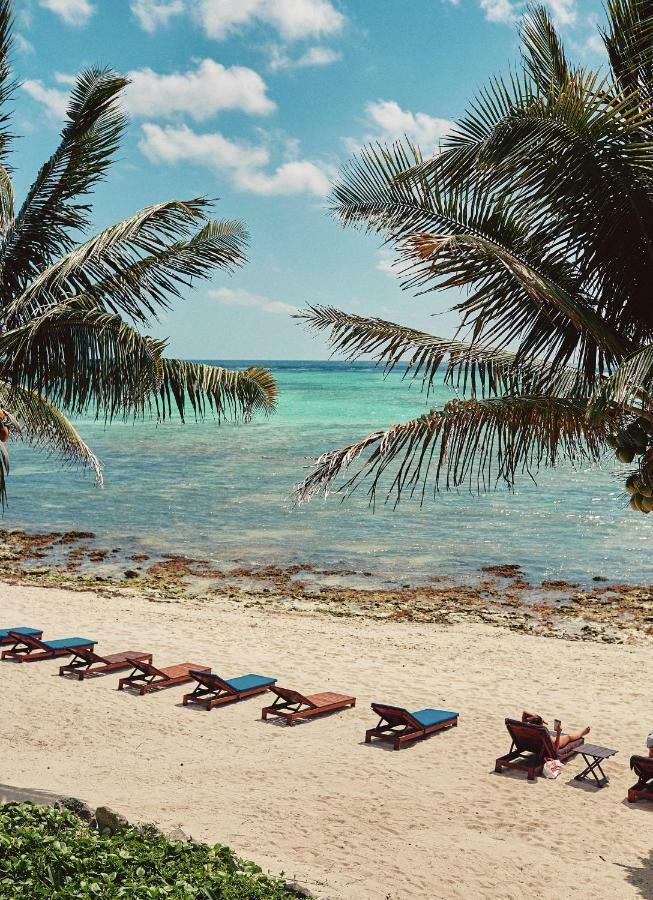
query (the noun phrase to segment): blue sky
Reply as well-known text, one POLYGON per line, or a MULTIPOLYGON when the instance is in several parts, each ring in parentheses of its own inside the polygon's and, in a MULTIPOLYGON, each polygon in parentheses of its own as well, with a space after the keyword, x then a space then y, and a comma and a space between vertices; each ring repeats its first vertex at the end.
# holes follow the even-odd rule
MULTIPOLYGON (((512 0, 170 0, 17 0, 14 66, 22 86, 16 93, 16 187, 19 197, 56 143, 72 75, 92 64, 110 65, 133 79, 125 100, 132 120, 120 157, 107 182, 96 192, 96 223, 99 228, 160 199, 202 196, 220 197, 216 215, 244 220, 251 234, 250 263, 231 278, 220 274, 192 292, 151 331, 170 338, 170 351, 179 357, 228 359, 323 358, 329 354, 323 340, 308 335, 288 314, 310 302, 328 303, 354 312, 381 316, 441 334, 452 334, 456 320, 445 312, 454 298, 439 294, 416 298, 402 292, 377 239, 340 229, 326 209, 329 182, 350 153, 367 140, 391 140, 406 133, 429 153, 489 75, 506 70, 518 55, 515 21, 524 8, 512 0)), ((573 55, 594 66, 602 62, 595 26, 601 7, 572 0, 550 0, 550 7, 573 55)))

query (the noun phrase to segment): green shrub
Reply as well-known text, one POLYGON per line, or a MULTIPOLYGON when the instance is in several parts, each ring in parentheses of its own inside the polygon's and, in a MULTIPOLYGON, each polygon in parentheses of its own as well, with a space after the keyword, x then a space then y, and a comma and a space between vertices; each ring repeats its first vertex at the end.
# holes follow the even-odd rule
POLYGON ((0 808, 0 899, 5 900, 102 900, 106 898, 192 900, 285 900, 296 896, 280 882, 264 875, 257 865, 239 859, 225 846, 169 841, 152 829, 129 828, 110 836, 103 836, 68 812, 26 804, 10 804, 0 808))

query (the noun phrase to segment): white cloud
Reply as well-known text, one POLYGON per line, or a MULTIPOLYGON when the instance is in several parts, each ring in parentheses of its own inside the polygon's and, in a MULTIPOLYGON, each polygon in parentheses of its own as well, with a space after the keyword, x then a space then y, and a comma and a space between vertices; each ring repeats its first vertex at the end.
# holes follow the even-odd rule
POLYGON ((397 257, 389 251, 385 249, 377 252, 377 260, 376 269, 381 272, 394 279, 397 277, 397 271, 394 265, 397 257))
POLYGON ((17 32, 14 36, 14 42, 17 50, 21 53, 30 54, 35 52, 35 48, 31 42, 24 37, 21 33, 17 32))
POLYGON ((362 139, 344 138, 345 144, 349 152, 356 152, 362 144, 378 141, 389 142, 402 139, 405 135, 426 153, 431 153, 437 149, 441 138, 451 130, 454 124, 450 120, 434 117, 422 112, 415 113, 401 108, 396 101, 382 100, 368 103, 365 109, 365 116, 369 130, 362 139))
POLYGON ((89 0, 39 0, 40 6, 49 10, 60 16, 67 24, 75 26, 82 26, 86 24, 95 11, 89 0))
POLYGON ((264 24, 276 29, 285 40, 293 40, 332 35, 341 31, 344 24, 344 17, 329 0, 198 0, 195 14, 208 36, 219 40, 224 38, 232 32, 256 24, 264 24))
POLYGON ((329 65, 341 59, 342 54, 328 47, 317 46, 308 48, 302 55, 294 59, 287 54, 282 48, 275 46, 271 48, 269 66, 271 71, 329 65))
POLYGON ((607 62, 607 53, 605 45, 599 34, 595 33, 589 36, 581 47, 581 51, 586 55, 588 54, 603 57, 607 62))
MULTIPOLYGON (((512 25, 518 20, 518 8, 523 5, 509 0, 479 0, 480 8, 484 11, 486 20, 491 22, 512 25)), ((544 0, 549 9, 555 24, 559 27, 569 26, 575 24, 577 17, 576 0, 544 0)), ((459 6, 459 0, 448 0, 455 6, 459 6)))
POLYGON ((485 13, 485 18, 491 22, 506 24, 511 24, 515 22, 516 18, 515 10, 510 0, 480 0, 480 7, 485 13))
POLYGON ((142 127, 142 138, 139 145, 140 149, 151 162, 173 164, 180 162, 190 162, 203 165, 217 172, 228 174, 238 189, 262 195, 285 195, 306 193, 322 197, 330 191, 330 180, 324 169, 317 164, 307 160, 292 160, 283 163, 271 172, 266 169, 270 164, 270 152, 263 146, 256 147, 231 140, 218 133, 198 134, 185 125, 162 127, 153 123, 145 123, 142 127))
POLYGON ((243 289, 219 288, 208 292, 209 296, 217 300, 224 306, 255 307, 267 313, 286 315, 293 315, 299 312, 298 308, 282 301, 273 300, 261 295, 251 293, 243 289))
POLYGON ((132 12, 136 17, 144 30, 153 33, 160 26, 167 26, 173 17, 185 13, 186 9, 184 0, 132 0, 130 7, 132 12))
POLYGON ((225 67, 210 59, 205 59, 193 70, 168 74, 159 74, 148 68, 128 72, 131 82, 126 92, 126 104, 130 113, 135 116, 168 117, 178 113, 187 113, 196 121, 204 121, 224 109, 238 109, 249 114, 264 115, 273 111, 277 105, 266 96, 266 85, 260 75, 252 69, 240 66, 225 67))
MULTIPOLYGON (((180 73, 160 74, 147 67, 127 73, 131 82, 125 91, 125 106, 133 117, 156 117, 167 118, 183 113, 198 121, 203 121, 226 109, 235 109, 254 115, 266 115, 277 107, 267 96, 265 82, 254 70, 240 66, 226 67, 210 59, 204 59, 195 69, 180 73)), ((67 105, 68 92, 54 87, 46 87, 41 80, 28 80, 22 85, 29 95, 44 105, 50 115, 60 117, 67 105)), ((68 86, 75 84, 75 76, 58 73, 54 76, 57 83, 68 86)))
POLYGON ((268 174, 262 171, 247 171, 238 173, 236 183, 245 190, 262 195, 287 195, 305 193, 320 197, 324 197, 329 193, 331 186, 330 180, 324 170, 314 163, 307 160, 296 160, 280 164, 272 174, 268 174))
POLYGON ((555 24, 559 26, 567 26, 572 25, 576 22, 577 12, 575 4, 575 0, 547 0, 547 4, 551 11, 555 24))
POLYGON ((22 83, 22 87, 32 98, 45 106, 48 116, 51 118, 59 120, 65 117, 68 103, 69 92, 55 88, 48 88, 39 80, 28 79, 22 83))
POLYGON ((77 79, 75 75, 66 73, 59 73, 55 73, 54 78, 57 83, 66 85, 72 87, 76 83, 77 79))

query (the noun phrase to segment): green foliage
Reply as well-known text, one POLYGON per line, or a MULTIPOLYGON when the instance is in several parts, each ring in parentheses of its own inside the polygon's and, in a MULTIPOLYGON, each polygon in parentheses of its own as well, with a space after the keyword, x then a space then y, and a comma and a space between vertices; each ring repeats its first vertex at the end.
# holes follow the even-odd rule
POLYGON ((278 881, 264 875, 259 867, 236 857, 227 846, 168 841, 154 830, 129 828, 110 836, 101 835, 71 813, 25 804, 11 804, 0 809, 0 900, 112 900, 117 897, 132 900, 284 900, 296 896, 278 881))

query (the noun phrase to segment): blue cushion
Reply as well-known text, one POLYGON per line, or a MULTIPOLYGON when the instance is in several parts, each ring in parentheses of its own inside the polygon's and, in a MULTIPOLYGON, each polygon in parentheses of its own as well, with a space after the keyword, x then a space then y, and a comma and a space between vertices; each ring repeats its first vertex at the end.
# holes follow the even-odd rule
POLYGON ((49 649, 55 650, 63 648, 70 648, 93 645, 94 646, 97 642, 92 640, 80 637, 74 637, 66 639, 59 639, 51 641, 42 641, 43 645, 49 649))
POLYGON ((437 710, 428 708, 412 713, 412 715, 422 726, 427 727, 456 719, 460 715, 456 712, 437 710))
POLYGON ((17 628, 0 629, 0 639, 4 639, 8 637, 9 632, 25 635, 32 636, 42 634, 42 629, 36 629, 29 627, 15 627, 17 628))
POLYGON ((271 678, 255 674, 249 674, 225 681, 233 690, 239 693, 258 687, 269 686, 276 683, 277 678, 271 678))

